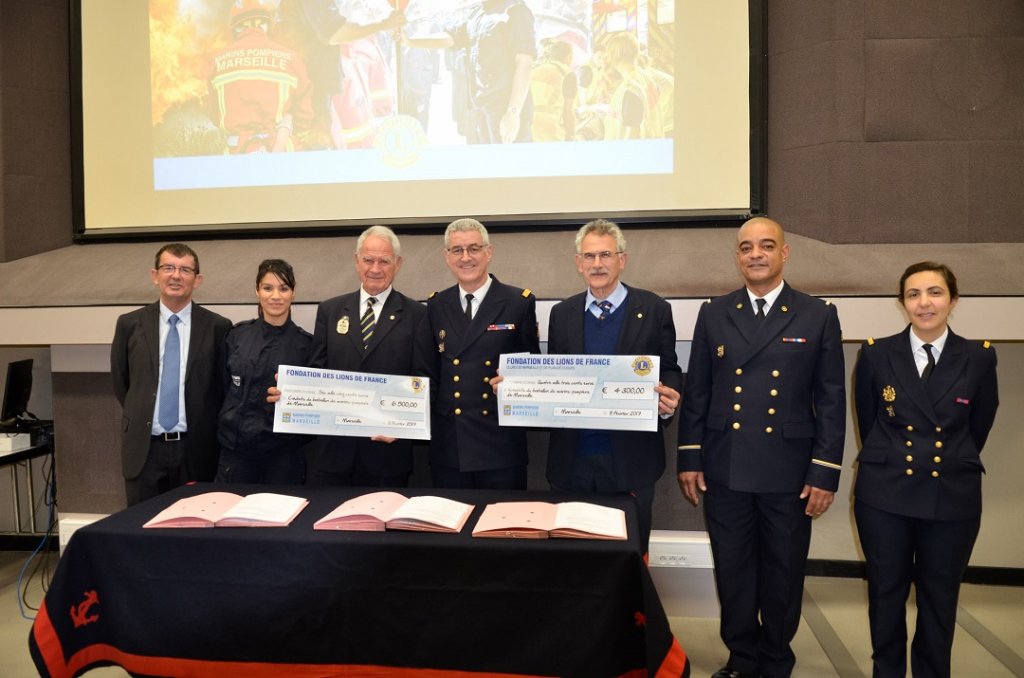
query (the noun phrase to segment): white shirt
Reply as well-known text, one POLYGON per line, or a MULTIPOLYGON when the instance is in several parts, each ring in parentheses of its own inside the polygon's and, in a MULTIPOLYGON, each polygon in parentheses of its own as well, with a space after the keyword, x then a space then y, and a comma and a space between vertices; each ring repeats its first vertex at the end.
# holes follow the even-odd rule
POLYGON ((764 309, 765 317, 774 305, 783 288, 784 282, 780 282, 778 286, 766 294, 762 297, 758 297, 754 293, 747 289, 748 296, 750 300, 754 315, 757 315, 758 308, 756 302, 757 298, 763 298, 766 302, 764 309))
POLYGON ((625 302, 627 295, 627 289, 620 281, 613 292, 604 300, 598 300, 589 288, 586 293, 585 308, 596 317, 600 318, 602 312, 599 306, 595 304, 599 301, 608 301, 613 305, 609 313, 613 313, 617 309, 625 302))
POLYGON ((374 318, 375 325, 379 320, 381 311, 387 299, 393 288, 390 286, 380 293, 375 295, 371 295, 364 290, 361 286, 360 289, 360 308, 359 313, 360 319, 365 311, 368 299, 372 297, 376 298, 377 302, 372 307, 374 318))
POLYGON ((152 434, 157 435, 164 433, 183 432, 188 430, 185 408, 184 386, 190 338, 192 302, 183 309, 176 313, 172 313, 161 301, 160 309, 159 342, 157 396, 153 415, 152 434), (179 399, 179 423, 169 431, 165 431, 159 423, 160 399, 160 392, 159 385, 163 370, 163 362, 166 339, 170 328, 169 321, 170 315, 177 315, 179 319, 177 327, 179 336, 180 348, 180 378, 178 387, 179 399))
MULTIPOLYGON (((928 363, 927 351, 923 347, 926 342, 919 338, 912 330, 909 333, 911 350, 920 376, 923 372, 928 363)), ((939 361, 941 353, 947 340, 949 331, 947 327, 941 336, 931 343, 932 351, 936 365, 939 361)))
POLYGON ((460 303, 464 313, 467 305, 466 294, 473 294, 473 307, 472 314, 475 319, 477 312, 490 288, 493 279, 488 275, 484 284, 474 292, 466 292, 461 286, 459 287, 460 299, 460 303))

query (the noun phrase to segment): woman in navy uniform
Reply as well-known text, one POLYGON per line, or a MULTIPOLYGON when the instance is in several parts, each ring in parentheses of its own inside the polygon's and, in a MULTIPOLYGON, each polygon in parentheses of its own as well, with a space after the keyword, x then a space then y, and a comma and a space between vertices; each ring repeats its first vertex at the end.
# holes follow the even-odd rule
POLYGON ((225 340, 226 350, 225 398, 220 413, 218 435, 221 451, 216 481, 220 482, 286 484, 302 484, 305 473, 305 456, 303 446, 309 439, 305 436, 273 432, 274 405, 267 403, 267 388, 276 385, 276 374, 279 364, 307 366, 313 337, 290 319, 290 307, 294 296, 295 278, 292 267, 281 259, 268 259, 260 264, 256 280, 256 290, 259 303, 259 318, 238 323, 229 331, 225 340))
POLYGON ((906 603, 911 583, 916 587, 917 624, 911 651, 911 666, 914 677, 950 676, 950 660, 960 582, 966 570, 980 525, 982 463, 979 457, 993 423, 998 403, 995 351, 988 342, 969 342, 948 328, 948 316, 959 300, 956 279, 949 267, 928 261, 908 266, 900 281, 900 300, 911 322, 902 333, 878 340, 868 339, 862 347, 855 372, 855 401, 862 444, 855 490, 855 516, 867 566, 870 623, 875 678, 906 675, 906 603))

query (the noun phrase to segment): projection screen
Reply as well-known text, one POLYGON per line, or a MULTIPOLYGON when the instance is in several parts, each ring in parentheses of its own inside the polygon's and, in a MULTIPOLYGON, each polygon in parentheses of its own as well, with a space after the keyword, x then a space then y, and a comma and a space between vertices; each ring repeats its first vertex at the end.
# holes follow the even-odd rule
POLYGON ((76 111, 75 225, 77 238, 151 236, 158 233, 303 229, 381 223, 415 226, 471 215, 492 221, 541 224, 606 216, 632 221, 711 218, 756 212, 761 195, 760 11, 758 2, 734 0, 409 0, 397 19, 389 0, 77 0, 72 15, 73 52, 80 56, 80 106, 76 111))

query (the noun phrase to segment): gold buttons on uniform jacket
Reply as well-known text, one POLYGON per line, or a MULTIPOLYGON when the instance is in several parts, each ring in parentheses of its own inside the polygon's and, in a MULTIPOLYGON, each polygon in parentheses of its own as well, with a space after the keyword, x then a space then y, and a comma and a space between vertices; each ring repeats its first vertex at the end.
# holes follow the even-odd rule
POLYGON ((741 424, 738 422, 734 422, 732 426, 732 427, 734 430, 738 430, 741 428, 741 424))
POLYGON ((942 431, 942 429, 940 426, 936 426, 935 428, 935 432, 938 433, 942 431))
POLYGON ((913 456, 908 454, 907 456, 906 454, 905 460, 908 462, 912 462, 913 460, 913 456))
POLYGON ((770 415, 774 415, 776 412, 775 408, 769 408, 768 410, 768 414, 770 415))
POLYGON ((905 443, 907 447, 912 447, 913 445, 912 441, 908 440, 905 443))
POLYGON ((485 366, 491 366, 492 364, 491 360, 486 360, 484 363, 485 366))
POLYGON ((766 427, 765 432, 769 434, 773 432, 773 428, 769 426, 770 427, 766 427))
POLYGON ((932 471, 931 474, 931 476, 935 478, 939 477, 939 472, 937 471, 932 471))
POLYGON ((778 391, 775 389, 771 389, 770 391, 770 395, 774 397, 778 395, 778 391))
POLYGON ((914 429, 915 428, 911 425, 907 425, 906 428, 906 429, 908 432, 912 432, 914 429))
POLYGON ((741 386, 736 386, 734 390, 736 394, 737 393, 742 393, 742 389, 743 390, 741 386))
POLYGON ((942 441, 936 441, 935 443, 935 447, 938 448, 942 448, 943 446, 943 445, 942 441))
POLYGON ((455 382, 459 382, 460 381, 460 377, 459 375, 455 375, 453 378, 454 383, 455 382))
POLYGON ((743 374, 743 372, 742 368, 738 368, 735 370, 735 374, 738 376, 743 374))
POLYGON ((457 391, 455 393, 454 391, 453 397, 457 399, 461 397, 461 393, 457 391))
POLYGON ((489 394, 485 392, 483 393, 482 394, 482 398, 485 400, 489 398, 489 394))
POLYGON ((456 408, 453 412, 457 415, 461 415, 462 412, 460 408, 456 408))
POLYGON ((935 456, 934 458, 933 456, 933 461, 938 464, 939 463, 941 463, 942 459, 940 456, 935 456))
POLYGON ((484 383, 489 383, 490 381, 490 377, 484 377, 483 380, 484 383))
POLYGON ((457 358, 456 357, 453 361, 453 365, 459 366, 458 365, 460 364, 460 360, 457 358))
POLYGON ((483 416, 487 416, 488 414, 488 410, 483 410, 482 413, 483 416))
POLYGON ((734 404, 733 409, 738 412, 739 411, 741 410, 741 405, 737 403, 738 404, 734 404))
POLYGON ((774 370, 771 372, 771 376, 776 378, 780 376, 780 372, 778 370, 774 370))
POLYGON ((906 469, 905 473, 908 477, 909 476, 913 475, 913 469, 906 469))

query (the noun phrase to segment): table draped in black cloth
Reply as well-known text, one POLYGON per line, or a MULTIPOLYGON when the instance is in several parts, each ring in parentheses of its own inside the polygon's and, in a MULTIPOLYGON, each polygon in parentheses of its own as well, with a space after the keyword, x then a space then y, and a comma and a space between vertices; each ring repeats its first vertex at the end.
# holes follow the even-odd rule
POLYGON ((313 523, 349 498, 372 491, 354 488, 241 486, 201 484, 179 488, 78 530, 71 538, 29 635, 30 650, 41 676, 75 676, 97 666, 115 664, 142 676, 490 676, 689 676, 687 657, 672 633, 640 551, 634 504, 625 497, 544 493, 407 489, 402 494, 443 496, 477 506, 461 533, 313 531, 313 523), (568 539, 473 539, 471 530, 487 502, 524 501, 588 501, 625 509, 630 536, 627 541, 568 539), (208 491, 273 492, 308 497, 310 504, 287 528, 142 529, 142 524, 178 499, 208 491))

